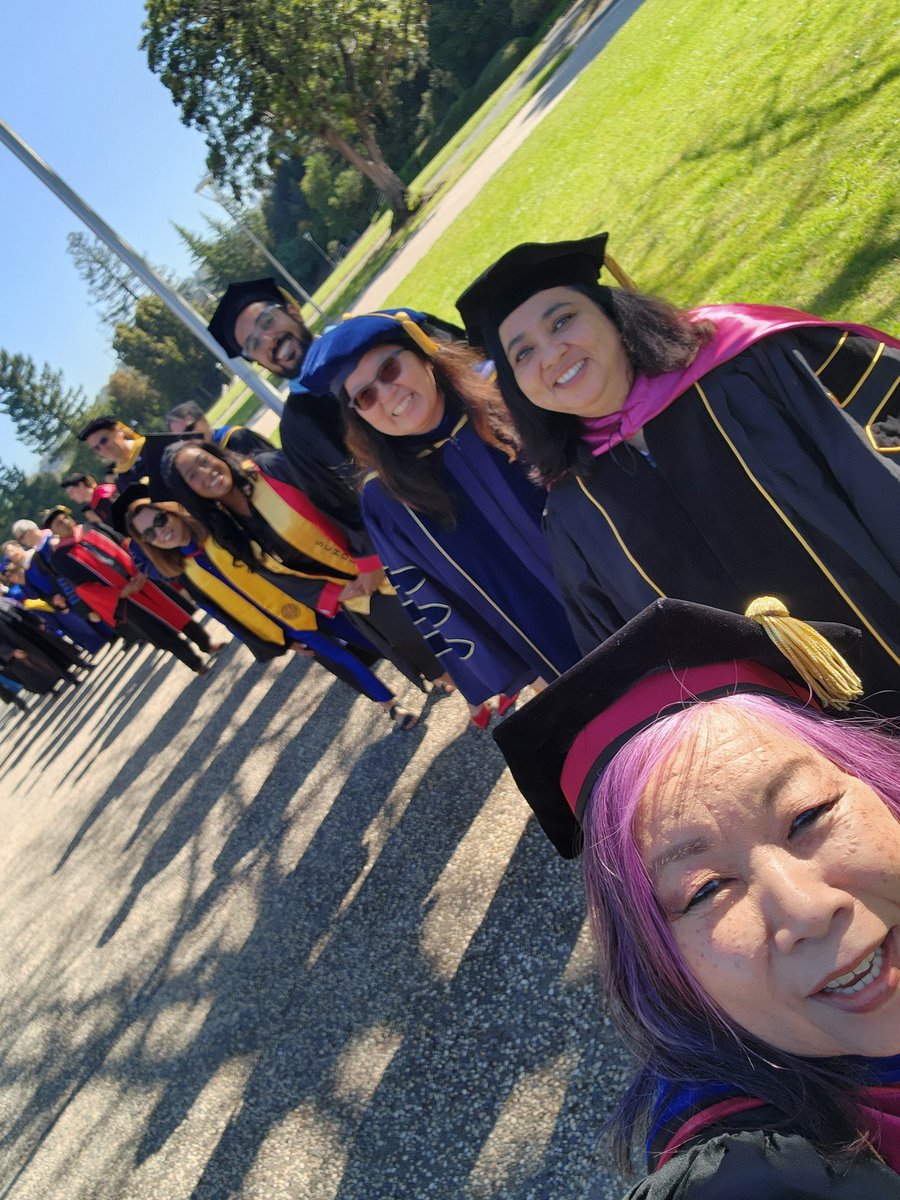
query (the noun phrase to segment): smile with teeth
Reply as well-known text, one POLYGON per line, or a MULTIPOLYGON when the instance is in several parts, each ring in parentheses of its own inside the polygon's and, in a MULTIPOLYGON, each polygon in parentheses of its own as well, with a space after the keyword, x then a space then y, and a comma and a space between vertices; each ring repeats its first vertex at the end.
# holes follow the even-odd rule
POLYGON ((884 956, 882 948, 879 946, 851 970, 833 980, 821 991, 825 994, 849 995, 860 991, 878 978, 881 972, 884 956))
POLYGON ((392 411, 391 415, 394 417, 402 416, 412 402, 412 393, 406 395, 396 407, 392 411))
POLYGON ((585 368, 585 360, 581 359, 560 376, 556 381, 556 385, 565 385, 576 377, 585 368))

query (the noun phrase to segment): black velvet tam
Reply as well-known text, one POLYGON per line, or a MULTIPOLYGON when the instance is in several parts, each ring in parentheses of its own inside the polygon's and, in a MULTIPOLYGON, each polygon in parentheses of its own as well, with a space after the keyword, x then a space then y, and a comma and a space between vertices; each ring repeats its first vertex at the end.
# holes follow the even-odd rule
POLYGON ((209 331, 231 358, 241 356, 242 347, 235 339, 235 324, 240 314, 249 304, 259 301, 278 304, 286 304, 289 298, 279 287, 274 278, 265 278, 230 284, 223 295, 207 327, 209 331))
POLYGON ((524 243, 510 250, 483 272, 457 299, 456 305, 465 326, 470 345, 484 346, 490 330, 495 328, 516 308, 537 292, 558 286, 587 285, 595 284, 603 265, 608 234, 604 232, 580 240, 550 243, 524 243))
MULTIPOLYGON (((809 690, 757 622, 735 614, 675 599, 660 599, 645 609, 522 708, 499 725, 494 734, 516 782, 555 847, 565 857, 575 857, 581 850, 581 815, 594 786, 617 751, 646 726, 696 702, 739 693, 761 693, 817 708, 809 690)), ((848 660, 858 659, 861 632, 844 625, 818 623, 814 627, 848 660)))

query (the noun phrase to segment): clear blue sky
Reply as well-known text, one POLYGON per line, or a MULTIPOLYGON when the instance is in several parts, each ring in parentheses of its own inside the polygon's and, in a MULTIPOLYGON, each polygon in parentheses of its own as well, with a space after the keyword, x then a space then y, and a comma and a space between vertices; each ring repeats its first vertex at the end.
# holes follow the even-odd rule
MULTIPOLYGON (((203 214, 222 215, 216 206, 193 191, 206 171, 203 135, 183 125, 168 92, 150 71, 139 47, 144 10, 141 0, 95 0, 79 5, 67 0, 47 0, 34 8, 21 2, 3 6, 3 68, 0 74, 0 117, 135 249, 156 264, 187 275, 192 264, 171 222, 196 230, 204 229, 203 214)), ((109 332, 101 328, 96 312, 66 250, 66 235, 84 226, 6 147, 0 145, 0 254, 4 295, 0 311, 0 346, 62 370, 67 385, 81 385, 92 399, 115 367, 109 332)), ((0 460, 30 469, 35 459, 16 442, 14 427, 0 414, 0 460)))

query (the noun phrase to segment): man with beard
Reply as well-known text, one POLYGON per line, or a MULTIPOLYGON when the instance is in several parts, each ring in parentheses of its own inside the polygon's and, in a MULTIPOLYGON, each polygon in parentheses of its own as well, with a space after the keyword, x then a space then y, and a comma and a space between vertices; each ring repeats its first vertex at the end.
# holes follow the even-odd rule
MULTIPOLYGON (((230 357, 242 356, 287 381, 290 390, 281 419, 280 431, 282 447, 294 476, 294 483, 310 498, 316 507, 343 526, 354 543, 368 548, 368 557, 374 557, 363 525, 355 485, 355 469, 346 452, 340 406, 332 396, 314 396, 298 382, 303 360, 315 336, 304 323, 299 303, 271 277, 229 284, 207 328, 230 357)), ((462 330, 429 315, 425 328, 437 338, 462 338, 462 330)))

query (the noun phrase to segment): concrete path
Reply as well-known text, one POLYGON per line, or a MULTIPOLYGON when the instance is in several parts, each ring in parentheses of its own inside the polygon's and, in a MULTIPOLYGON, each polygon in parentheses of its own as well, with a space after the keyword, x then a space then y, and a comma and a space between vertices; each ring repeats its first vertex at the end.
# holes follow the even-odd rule
POLYGON ((106 651, 89 680, 23 716, 8 708, 0 716, 3 839, 0 848, 0 1197, 4 1200, 179 1200, 236 1197, 276 1200, 582 1200, 593 1182, 612 1200, 623 1188, 603 1174, 597 1152, 598 1131, 623 1078, 622 1054, 605 1023, 585 933, 578 866, 559 859, 531 819, 488 735, 471 728, 459 697, 427 701, 388 666, 381 671, 426 718, 414 733, 391 733, 382 711, 303 659, 257 665, 243 646, 231 645, 206 681, 156 651, 106 651))
MULTIPOLYGON (((435 211, 354 302, 351 310, 357 313, 369 312, 379 308, 421 259, 447 230, 493 175, 513 154, 562 98, 578 77, 640 6, 642 0, 611 0, 578 29, 564 29, 560 34, 553 58, 570 44, 573 51, 544 86, 520 111, 462 177, 445 193, 435 211)), ((534 73, 539 74, 544 65, 534 67, 534 73)))

